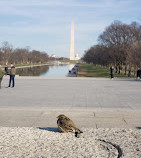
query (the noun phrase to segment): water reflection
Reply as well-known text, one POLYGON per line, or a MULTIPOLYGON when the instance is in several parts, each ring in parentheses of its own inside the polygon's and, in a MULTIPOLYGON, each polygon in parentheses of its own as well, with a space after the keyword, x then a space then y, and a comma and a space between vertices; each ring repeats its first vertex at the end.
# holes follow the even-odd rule
POLYGON ((16 70, 16 73, 21 76, 35 76, 50 77, 64 77, 68 75, 68 72, 71 68, 72 66, 73 68, 74 64, 70 64, 66 65, 56 65, 50 66, 52 65, 48 66, 39 66, 24 68, 20 68, 16 70))
POLYGON ((36 66, 34 67, 29 67, 16 69, 16 74, 18 74, 20 76, 39 76, 43 74, 48 72, 49 70, 49 66, 36 66))

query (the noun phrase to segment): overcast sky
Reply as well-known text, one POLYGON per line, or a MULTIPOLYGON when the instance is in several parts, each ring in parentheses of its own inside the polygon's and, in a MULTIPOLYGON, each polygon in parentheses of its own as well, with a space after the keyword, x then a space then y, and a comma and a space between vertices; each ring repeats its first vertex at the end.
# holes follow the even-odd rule
POLYGON ((30 46, 30 48, 42 51, 46 51, 49 55, 54 54, 58 56, 62 56, 69 57, 70 49, 70 33, 72 19, 74 21, 75 29, 75 53, 79 53, 81 57, 86 49, 97 43, 97 39, 100 34, 104 31, 105 27, 111 24, 115 20, 119 20, 125 23, 129 24, 133 21, 141 22, 141 0, 0 0, 0 42, 7 41, 15 47, 23 47, 30 46))

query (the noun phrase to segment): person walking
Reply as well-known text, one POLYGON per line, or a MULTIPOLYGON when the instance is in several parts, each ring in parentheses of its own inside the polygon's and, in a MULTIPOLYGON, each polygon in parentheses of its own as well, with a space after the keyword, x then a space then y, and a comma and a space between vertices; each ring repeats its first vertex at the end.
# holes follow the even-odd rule
POLYGON ((15 66, 11 63, 10 75, 9 73, 10 77, 9 84, 8 88, 9 87, 13 88, 14 86, 15 88, 15 77, 16 71, 15 66), (12 82, 12 87, 11 87, 11 80, 12 82))
POLYGON ((115 78, 114 77, 114 70, 113 66, 110 67, 110 71, 111 79, 115 78))

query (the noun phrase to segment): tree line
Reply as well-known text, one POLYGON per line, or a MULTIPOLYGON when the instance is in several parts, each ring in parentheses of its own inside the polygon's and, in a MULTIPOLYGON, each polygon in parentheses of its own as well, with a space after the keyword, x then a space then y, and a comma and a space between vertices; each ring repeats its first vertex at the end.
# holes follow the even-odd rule
POLYGON ((15 64, 21 64, 19 65, 26 64, 43 63, 47 63, 45 62, 49 61, 49 57, 47 53, 46 52, 42 52, 37 50, 32 50, 30 51, 28 47, 24 48, 16 48, 14 49, 12 45, 11 45, 7 42, 3 42, 0 48, 0 65, 4 65, 12 63, 15 64))
POLYGON ((125 76, 128 72, 129 77, 133 68, 135 73, 139 67, 141 70, 141 25, 136 22, 132 22, 131 24, 125 24, 119 21, 114 21, 111 25, 107 27, 103 33, 98 37, 98 44, 93 46, 85 52, 85 53, 82 60, 88 63, 92 63, 96 65, 109 66, 114 66, 116 70, 116 72, 121 73, 122 68, 124 68, 124 72, 125 76))

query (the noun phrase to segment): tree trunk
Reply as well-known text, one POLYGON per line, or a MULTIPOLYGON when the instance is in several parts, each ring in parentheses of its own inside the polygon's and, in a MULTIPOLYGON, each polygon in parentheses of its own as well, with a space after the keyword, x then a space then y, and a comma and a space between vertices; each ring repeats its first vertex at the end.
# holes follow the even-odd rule
POLYGON ((127 72, 127 66, 125 64, 125 73, 124 73, 126 76, 127 72))
POLYGON ((131 66, 129 66, 128 77, 130 77, 131 73, 131 66))
POLYGON ((119 64, 118 74, 120 74, 120 73, 121 68, 119 64))
POLYGON ((118 71, 117 65, 115 68, 116 71, 114 72, 117 73, 118 71))
POLYGON ((136 75, 136 66, 134 66, 134 78, 136 75))

